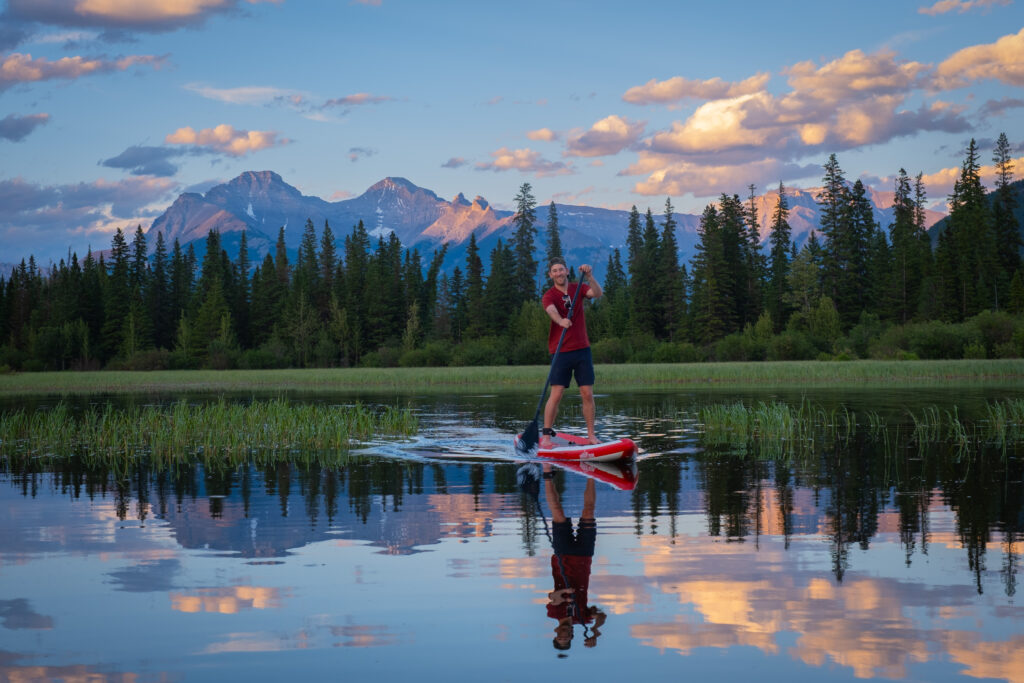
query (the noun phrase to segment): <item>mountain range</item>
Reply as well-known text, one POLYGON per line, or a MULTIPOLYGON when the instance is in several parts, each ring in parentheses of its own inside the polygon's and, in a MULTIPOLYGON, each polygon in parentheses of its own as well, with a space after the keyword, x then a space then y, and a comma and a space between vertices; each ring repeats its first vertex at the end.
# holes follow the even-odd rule
MULTIPOLYGON (((401 177, 389 177, 377 182, 357 197, 334 202, 303 194, 272 171, 249 171, 204 193, 182 193, 165 212, 153 221, 146 234, 150 251, 155 248, 157 232, 162 232, 169 246, 177 239, 184 250, 191 243, 201 258, 208 232, 215 229, 221 233, 223 246, 234 259, 244 229, 253 266, 274 250, 279 230, 283 226, 286 246, 292 259, 297 252, 307 219, 312 220, 319 236, 328 222, 340 246, 360 219, 372 237, 382 237, 393 231, 406 248, 419 250, 425 261, 446 242, 449 246, 442 268, 449 273, 457 265, 465 269, 465 253, 471 233, 475 234, 485 266, 498 239, 509 240, 514 234, 513 212, 496 209, 480 195, 470 201, 461 192, 449 201, 401 177)), ((569 264, 592 263, 598 276, 602 276, 613 248, 619 247, 624 261, 629 211, 555 203, 563 249, 569 264)), ((800 246, 818 226, 817 190, 789 188, 787 192, 792 239, 800 246)), ((675 213, 680 261, 688 265, 698 239, 699 215, 675 213)), ((762 242, 768 241, 770 217, 778 202, 777 190, 753 198, 761 225, 762 242)), ((893 192, 870 191, 877 221, 884 229, 891 223, 893 192)), ((537 206, 538 260, 544 255, 548 206, 537 206)), ((943 218, 944 214, 928 210, 927 221, 929 226, 943 218)), ((665 217, 655 214, 659 230, 665 217)))

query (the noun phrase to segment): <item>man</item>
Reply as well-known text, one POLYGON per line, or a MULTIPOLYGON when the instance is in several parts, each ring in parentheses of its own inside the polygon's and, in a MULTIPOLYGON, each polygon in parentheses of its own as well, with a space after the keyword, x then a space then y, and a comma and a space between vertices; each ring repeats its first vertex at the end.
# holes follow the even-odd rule
POLYGON ((549 263, 548 274, 554 285, 543 295, 542 304, 551 320, 548 343, 549 353, 554 354, 561 334, 565 329, 565 337, 557 361, 551 371, 551 392, 544 411, 544 426, 540 443, 541 448, 549 448, 554 431, 552 427, 564 392, 575 376, 582 400, 582 410, 586 423, 589 442, 595 444, 599 443, 594 429, 595 413, 595 404, 593 395, 594 371, 584 312, 584 298, 596 299, 602 296, 603 291, 593 274, 591 265, 580 265, 580 275, 587 280, 583 283, 570 283, 568 270, 563 259, 554 257, 549 263), (578 287, 582 288, 570 320, 569 308, 578 287))
POLYGON ((559 650, 569 650, 573 636, 574 624, 584 625, 585 647, 594 647, 606 618, 605 614, 598 606, 587 606, 590 574, 596 539, 596 525, 595 510, 596 494, 594 480, 588 478, 583 499, 583 507, 575 534, 571 519, 565 515, 550 464, 545 464, 543 476, 545 496, 552 515, 552 540, 554 553, 551 562, 554 590, 548 593, 547 615, 557 621, 552 645, 559 650))

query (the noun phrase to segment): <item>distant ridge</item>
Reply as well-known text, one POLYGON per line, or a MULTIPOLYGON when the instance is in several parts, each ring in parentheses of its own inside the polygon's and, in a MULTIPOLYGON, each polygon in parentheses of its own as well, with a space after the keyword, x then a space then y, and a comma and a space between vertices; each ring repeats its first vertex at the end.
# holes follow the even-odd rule
MULTIPOLYGON (((284 229, 286 248, 295 254, 307 220, 312 220, 319 236, 329 223, 341 249, 345 238, 360 220, 371 234, 381 236, 393 232, 407 249, 418 249, 425 257, 446 243, 450 246, 443 266, 447 271, 465 264, 465 249, 471 234, 475 234, 485 263, 498 239, 509 240, 513 235, 512 212, 496 210, 480 195, 471 201, 461 192, 449 201, 403 177, 386 177, 356 197, 334 202, 303 194, 273 171, 249 171, 202 194, 182 193, 148 230, 148 246, 153 249, 159 231, 170 245, 177 238, 184 249, 190 242, 201 253, 207 233, 215 228, 221 232, 226 250, 236 249, 240 233, 245 229, 253 265, 273 250, 280 229, 284 229)), ((601 276, 613 249, 620 248, 624 259, 628 211, 556 203, 563 249, 571 263, 592 263, 601 276)), ((793 240, 799 245, 819 226, 815 190, 786 189, 793 240)), ((698 236, 699 215, 675 214, 681 262, 689 264, 698 236)), ((755 197, 763 243, 769 235, 771 215, 778 202, 777 190, 755 197)), ((871 191, 876 220, 885 229, 891 221, 892 193, 871 191)), ((547 206, 538 206, 538 254, 543 254, 547 206)), ((930 210, 927 215, 930 226, 944 215, 930 210)), ((655 215, 659 228, 664 216, 655 215)))

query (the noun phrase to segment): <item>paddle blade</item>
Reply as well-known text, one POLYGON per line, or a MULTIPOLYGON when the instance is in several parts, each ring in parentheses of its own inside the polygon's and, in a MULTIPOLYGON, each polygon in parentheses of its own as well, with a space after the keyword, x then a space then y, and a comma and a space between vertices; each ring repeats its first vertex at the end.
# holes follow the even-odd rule
POLYGON ((524 455, 529 455, 536 450, 539 439, 539 430, 536 418, 525 428, 521 436, 516 442, 516 450, 524 455))

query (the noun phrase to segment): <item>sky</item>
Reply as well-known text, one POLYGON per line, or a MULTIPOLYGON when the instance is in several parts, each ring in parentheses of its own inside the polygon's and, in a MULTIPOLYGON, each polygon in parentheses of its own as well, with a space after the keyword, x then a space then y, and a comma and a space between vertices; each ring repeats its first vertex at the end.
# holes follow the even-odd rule
POLYGON ((992 149, 1001 132, 1011 141, 1018 179, 1024 177, 1024 5, 1012 0, 863 0, 857 3, 803 2, 558 1, 477 2, 405 0, 0 0, 0 262, 17 262, 31 254, 41 263, 108 245, 114 230, 148 226, 184 191, 202 192, 245 171, 274 170, 303 193, 332 201, 355 197, 386 176, 403 177, 446 198, 481 195, 498 208, 509 209, 522 182, 529 182, 538 201, 660 212, 669 197, 677 212, 698 214, 720 194, 759 194, 779 187, 817 188, 828 154, 835 153, 846 176, 886 191, 900 169, 923 176, 930 201, 944 203, 972 137, 979 146, 985 185, 992 187, 992 149))

